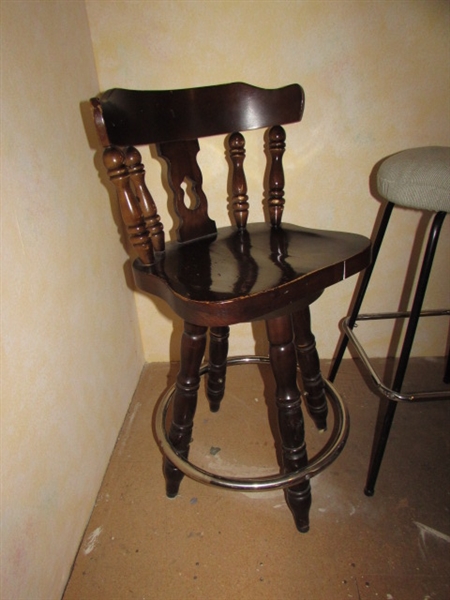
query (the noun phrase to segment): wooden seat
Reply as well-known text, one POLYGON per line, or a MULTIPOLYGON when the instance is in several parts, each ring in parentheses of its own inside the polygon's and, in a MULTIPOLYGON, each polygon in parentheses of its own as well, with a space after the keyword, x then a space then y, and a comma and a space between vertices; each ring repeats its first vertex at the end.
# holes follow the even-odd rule
MULTIPOLYGON (((314 230, 283 223, 281 219, 285 202, 282 158, 285 148, 285 132, 281 125, 301 121, 304 103, 303 89, 296 84, 270 91, 241 83, 175 91, 137 91, 113 89, 91 100, 96 128, 104 150, 104 163, 116 188, 123 219, 136 255, 133 270, 137 288, 164 299, 184 321, 184 333, 181 340, 181 361, 173 398, 173 418, 168 435, 171 445, 179 456, 187 459, 208 332, 210 336, 207 391, 212 411, 217 411, 225 391, 229 325, 265 319, 269 346, 269 356, 277 387, 276 394, 283 458, 282 473, 302 473, 308 467, 300 393, 297 381, 297 366, 301 372, 307 408, 318 429, 325 429, 327 414, 326 382, 322 379, 314 337, 311 332, 309 306, 328 287, 364 269, 370 262, 370 241, 364 237, 354 234, 314 230), (210 217, 197 158, 200 137, 226 134, 232 174, 230 201, 234 224, 219 229, 210 217), (245 141, 240 131, 269 127, 266 151, 269 161, 267 203, 268 222, 248 223, 249 205, 244 167, 245 141), (154 202, 144 182, 144 169, 137 145, 156 144, 158 155, 167 162, 169 182, 178 219, 176 240, 165 241, 163 228, 154 202)), ((311 498, 309 475, 293 477, 294 485, 283 479, 287 501, 300 531, 308 531, 311 498)), ((164 466, 168 497, 177 495, 183 471, 166 457, 164 466)), ((227 198, 224 180, 224 203, 227 198)))

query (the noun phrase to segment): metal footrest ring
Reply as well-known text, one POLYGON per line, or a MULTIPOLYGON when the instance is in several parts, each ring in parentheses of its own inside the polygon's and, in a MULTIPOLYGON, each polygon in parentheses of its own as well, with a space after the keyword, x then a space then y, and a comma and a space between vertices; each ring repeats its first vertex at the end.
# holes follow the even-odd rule
MULTIPOLYGON (((334 422, 333 429, 327 441, 319 452, 309 460, 307 466, 297 471, 285 474, 277 474, 256 478, 227 477, 211 473, 197 466, 178 454, 169 440, 165 425, 168 410, 175 391, 175 384, 168 389, 158 405, 156 415, 156 434, 164 454, 177 468, 190 478, 202 483, 239 491, 265 491, 291 487, 314 477, 330 465, 338 456, 344 447, 347 440, 349 429, 349 416, 348 411, 343 401, 332 384, 324 379, 325 390, 328 401, 334 415, 334 422)), ((269 358, 264 356, 240 356, 227 359, 227 366, 234 366, 244 364, 270 364, 269 358)), ((199 372, 201 377, 209 371, 209 365, 204 365, 199 372)))

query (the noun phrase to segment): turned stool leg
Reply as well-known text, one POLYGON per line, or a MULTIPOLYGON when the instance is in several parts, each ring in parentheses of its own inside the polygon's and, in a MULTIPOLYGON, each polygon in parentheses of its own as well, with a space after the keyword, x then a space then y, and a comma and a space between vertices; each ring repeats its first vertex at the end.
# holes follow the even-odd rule
POLYGON ((211 327, 210 332, 209 365, 209 370, 207 380, 207 394, 209 401, 211 412, 217 412, 220 407, 220 403, 224 395, 226 374, 228 349, 229 327, 211 327))
MULTIPOLYGON (((197 393, 200 381, 199 372, 205 349, 207 328, 185 322, 184 331, 181 342, 181 362, 176 384, 176 388, 173 401, 173 417, 169 432, 170 442, 179 454, 187 459, 192 435, 193 423, 197 402, 197 393)), ((165 457, 164 462, 164 472, 166 479, 166 492, 168 497, 175 497, 178 493, 180 483, 184 474, 165 457)))
MULTIPOLYGON (((292 323, 290 316, 284 316, 266 321, 267 334, 270 346, 269 355, 276 383, 276 400, 278 411, 279 428, 282 441, 283 472, 286 473, 297 470, 307 465, 307 457, 305 441, 303 417, 301 407, 300 394, 297 384, 297 367, 296 352, 293 337, 292 323)), ((309 511, 311 504, 311 490, 309 481, 305 481, 286 490, 286 501, 294 517, 297 528, 300 532, 307 532, 309 528, 309 511)))
POLYGON ((311 331, 310 308, 306 308, 293 314, 293 324, 295 335, 295 341, 297 354, 297 358, 300 369, 305 392, 305 400, 308 411, 316 426, 320 430, 326 430, 327 426, 327 403, 322 375, 320 369, 319 357, 316 348, 315 338, 311 331))

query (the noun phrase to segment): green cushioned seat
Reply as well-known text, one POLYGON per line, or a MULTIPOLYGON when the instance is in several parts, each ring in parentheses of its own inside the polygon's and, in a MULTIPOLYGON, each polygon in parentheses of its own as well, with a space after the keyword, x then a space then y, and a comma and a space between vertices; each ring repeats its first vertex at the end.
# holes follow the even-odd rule
POLYGON ((377 174, 377 185, 379 193, 387 200, 401 206, 423 210, 450 212, 450 147, 430 146, 405 150, 391 156, 382 163, 377 174))

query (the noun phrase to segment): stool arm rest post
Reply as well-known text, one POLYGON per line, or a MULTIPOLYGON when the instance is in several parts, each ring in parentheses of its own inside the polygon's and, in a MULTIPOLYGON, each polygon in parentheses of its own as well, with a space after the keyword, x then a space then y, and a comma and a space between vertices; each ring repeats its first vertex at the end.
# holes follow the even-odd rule
POLYGON ((163 226, 154 201, 152 196, 145 183, 145 171, 140 152, 136 148, 129 146, 125 151, 125 162, 137 197, 150 238, 154 252, 163 252, 165 245, 163 226))
POLYGON ((137 255, 144 265, 151 265, 154 261, 154 255, 149 232, 147 228, 142 209, 134 192, 131 186, 131 178, 126 163, 126 155, 120 148, 113 146, 109 146, 104 149, 103 156, 103 162, 107 170, 110 180, 115 186, 120 211, 130 242, 135 250, 137 255))

